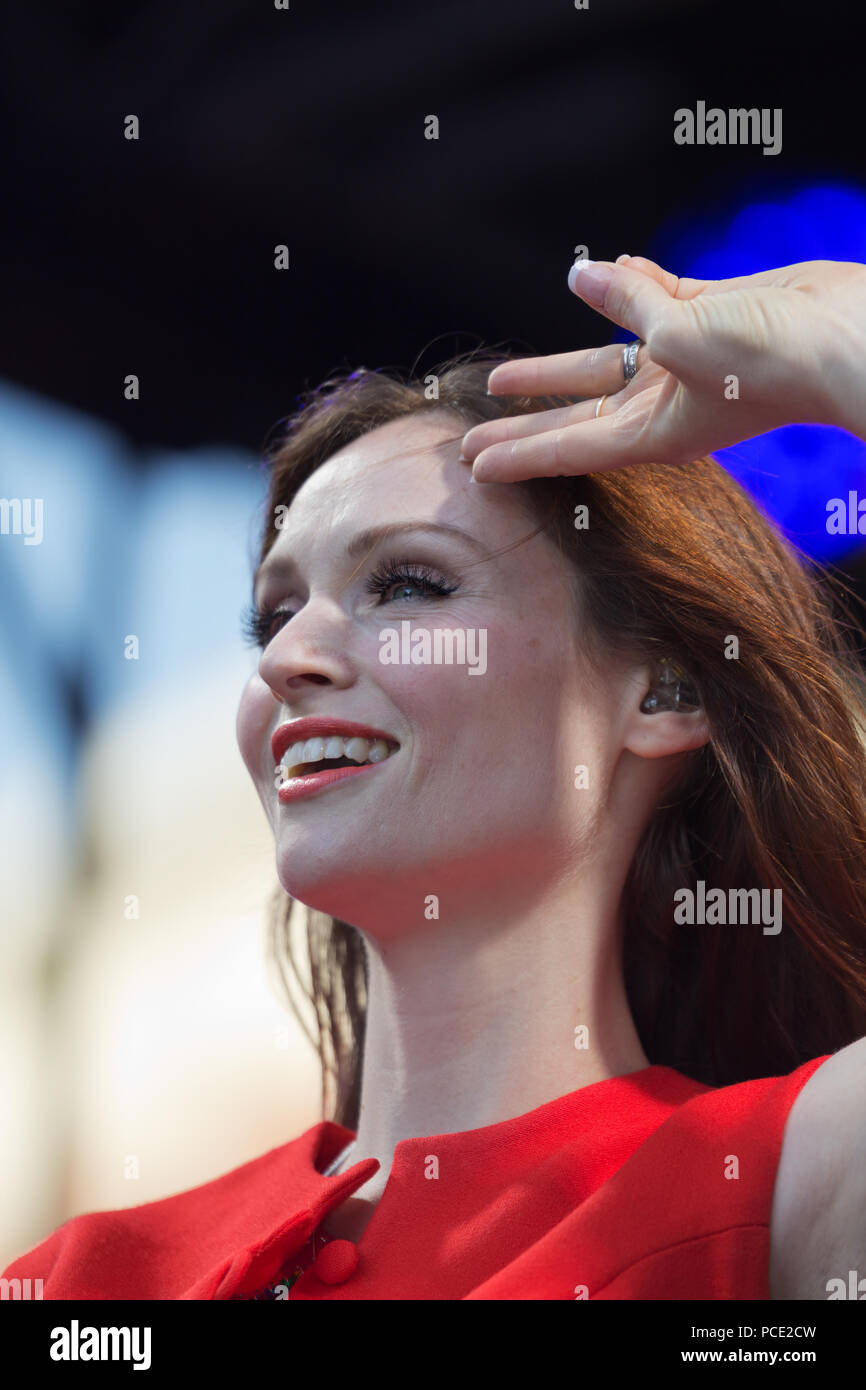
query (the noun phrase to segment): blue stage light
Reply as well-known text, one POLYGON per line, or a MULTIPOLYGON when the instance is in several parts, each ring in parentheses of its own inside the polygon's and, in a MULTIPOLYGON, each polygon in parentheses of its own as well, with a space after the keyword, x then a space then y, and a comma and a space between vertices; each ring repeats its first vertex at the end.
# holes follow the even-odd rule
MULTIPOLYGON (((824 183, 793 188, 746 202, 717 204, 710 213, 678 218, 661 229, 647 255, 678 274, 710 279, 732 277, 809 260, 828 259, 866 263, 866 193, 857 187, 824 183)), ((835 561, 866 544, 866 444, 845 431, 826 426, 792 425, 718 452, 716 456, 762 505, 795 544, 818 561, 835 561), (835 533, 831 529, 843 510, 835 504, 845 503, 846 530, 835 533), (860 502, 864 505, 858 521, 863 531, 850 530, 860 502)))

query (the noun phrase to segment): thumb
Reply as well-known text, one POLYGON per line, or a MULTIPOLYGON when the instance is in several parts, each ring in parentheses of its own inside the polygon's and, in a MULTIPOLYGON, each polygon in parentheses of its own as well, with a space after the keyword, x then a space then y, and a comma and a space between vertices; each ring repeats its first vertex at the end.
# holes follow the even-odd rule
POLYGON ((646 342, 652 328, 657 328, 663 320, 683 307, 678 300, 654 278, 627 265, 578 259, 570 269, 568 279, 569 289, 617 325, 632 332, 646 342))

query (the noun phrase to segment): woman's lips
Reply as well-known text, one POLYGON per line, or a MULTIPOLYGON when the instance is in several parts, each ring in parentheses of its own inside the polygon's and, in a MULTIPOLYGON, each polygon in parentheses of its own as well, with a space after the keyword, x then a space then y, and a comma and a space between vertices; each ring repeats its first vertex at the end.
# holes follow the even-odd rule
POLYGON ((277 782, 278 800, 284 804, 308 796, 314 795, 347 778, 371 772, 399 750, 399 742, 386 732, 355 721, 320 715, 291 720, 277 727, 271 738, 271 751, 278 766, 275 771, 283 776, 277 782), (334 762, 341 760, 345 763, 348 758, 357 765, 321 768, 291 776, 287 775, 290 770, 298 772, 305 762, 310 765, 327 760, 334 762))
POLYGON ((384 766, 391 759, 387 759, 383 762, 363 764, 356 767, 347 767, 326 769, 298 777, 292 778, 280 784, 278 792, 278 800, 284 804, 315 794, 343 780, 371 773, 384 766))

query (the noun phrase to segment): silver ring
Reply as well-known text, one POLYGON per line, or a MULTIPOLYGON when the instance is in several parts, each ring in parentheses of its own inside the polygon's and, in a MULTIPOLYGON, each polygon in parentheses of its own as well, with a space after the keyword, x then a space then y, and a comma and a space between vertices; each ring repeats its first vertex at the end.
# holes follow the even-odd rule
POLYGON ((607 398, 607 394, 604 394, 599 400, 596 407, 595 412, 594 418, 598 419, 600 417, 604 402, 607 398))
POLYGON ((642 340, 637 339, 624 346, 622 355, 623 371, 624 380, 626 384, 637 374, 637 357, 639 349, 643 344, 642 340))

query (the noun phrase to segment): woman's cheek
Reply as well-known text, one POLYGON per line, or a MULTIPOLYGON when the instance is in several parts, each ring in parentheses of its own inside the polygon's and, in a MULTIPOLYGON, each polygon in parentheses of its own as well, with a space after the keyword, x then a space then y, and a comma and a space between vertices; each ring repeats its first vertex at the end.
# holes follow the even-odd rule
MULTIPOLYGON (((482 674, 471 673, 468 664, 407 664, 387 667, 387 682, 382 683, 387 703, 399 713, 401 725, 411 739, 413 768, 416 774, 452 774, 455 768, 481 752, 491 753, 499 746, 502 736, 500 729, 504 713, 495 702, 504 689, 500 680, 491 680, 489 670, 482 674)), ((383 712, 378 720, 387 727, 387 716, 383 712)))
POLYGON ((246 683, 240 699, 236 721, 236 734, 239 750, 249 772, 257 786, 261 783, 264 765, 264 750, 269 735, 274 703, 272 695, 268 687, 258 674, 254 673, 246 683))

